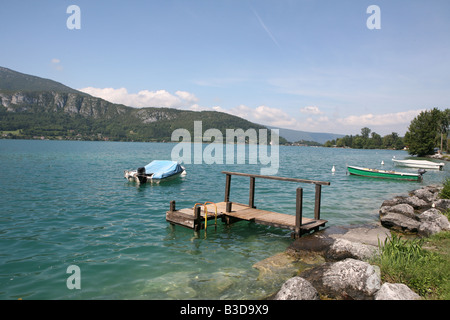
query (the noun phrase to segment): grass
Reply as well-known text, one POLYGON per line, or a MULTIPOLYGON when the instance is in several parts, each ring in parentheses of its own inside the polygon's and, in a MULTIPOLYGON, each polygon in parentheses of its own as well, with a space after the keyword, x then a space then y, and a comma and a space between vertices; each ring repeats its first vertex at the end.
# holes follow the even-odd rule
POLYGON ((450 178, 446 178, 443 184, 443 188, 439 195, 440 198, 443 199, 450 199, 450 178))
POLYGON ((393 233, 391 238, 386 239, 384 243, 380 243, 381 254, 372 262, 380 267, 383 282, 400 283, 406 284, 410 288, 425 299, 436 300, 450 300, 450 232, 446 231, 432 236, 428 238, 419 238, 407 240, 393 233))

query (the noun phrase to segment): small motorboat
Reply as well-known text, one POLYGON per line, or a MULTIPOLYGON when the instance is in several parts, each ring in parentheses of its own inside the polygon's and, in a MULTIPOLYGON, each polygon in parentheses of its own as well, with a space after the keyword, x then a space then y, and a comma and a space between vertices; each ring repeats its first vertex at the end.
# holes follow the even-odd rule
POLYGON ((415 160, 411 159, 403 160, 392 159, 393 163, 400 166, 416 168, 429 169, 435 169, 442 170, 445 164, 446 163, 440 162, 441 163, 425 160, 415 160))
POLYGON ((185 168, 175 161, 161 160, 154 160, 145 166, 139 168, 135 170, 124 170, 124 176, 127 180, 132 181, 139 183, 155 182, 159 182, 165 180, 169 180, 177 177, 186 175, 186 171, 185 168))
POLYGON ((347 166, 347 170, 351 175, 355 175, 368 177, 379 178, 395 179, 399 180, 422 181, 423 177, 422 176, 426 171, 423 169, 419 169, 417 173, 408 173, 393 171, 375 169, 365 168, 353 166, 347 166))

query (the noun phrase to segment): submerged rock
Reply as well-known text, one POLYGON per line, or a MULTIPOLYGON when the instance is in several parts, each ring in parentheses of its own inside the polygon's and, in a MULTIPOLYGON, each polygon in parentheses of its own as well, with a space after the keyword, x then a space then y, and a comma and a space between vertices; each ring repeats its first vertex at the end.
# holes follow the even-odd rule
POLYGON ((253 267, 259 270, 259 275, 258 280, 269 277, 272 277, 284 274, 285 275, 295 275, 298 269, 295 262, 298 260, 286 253, 282 252, 282 253, 277 254, 254 264, 253 267))
POLYGON ((142 293, 143 296, 150 299, 191 299, 197 297, 197 291, 190 286, 190 280, 194 274, 193 272, 182 272, 170 272, 155 278, 146 281, 144 289, 142 293))

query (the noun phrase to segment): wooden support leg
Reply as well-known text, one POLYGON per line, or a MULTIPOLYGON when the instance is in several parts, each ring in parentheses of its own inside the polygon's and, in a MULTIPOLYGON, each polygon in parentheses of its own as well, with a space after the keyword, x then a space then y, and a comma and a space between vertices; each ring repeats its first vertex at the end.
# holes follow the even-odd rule
POLYGON ((201 213, 201 208, 202 207, 198 206, 195 208, 194 217, 194 230, 196 231, 200 231, 201 229, 202 224, 201 220, 201 216, 200 211, 201 213))
POLYGON ((302 207, 303 189, 301 188, 297 188, 296 193, 296 212, 295 231, 295 237, 300 237, 301 235, 302 215, 302 207))
POLYGON ((249 199, 249 207, 252 208, 257 208, 254 205, 255 186, 255 177, 250 177, 250 182, 249 199))
POLYGON ((231 175, 227 174, 226 177, 225 195, 224 203, 225 202, 229 202, 230 194, 231 175))
POLYGON ((321 197, 321 185, 317 184, 316 183, 315 190, 315 205, 314 214, 315 220, 320 220, 320 215, 321 197))

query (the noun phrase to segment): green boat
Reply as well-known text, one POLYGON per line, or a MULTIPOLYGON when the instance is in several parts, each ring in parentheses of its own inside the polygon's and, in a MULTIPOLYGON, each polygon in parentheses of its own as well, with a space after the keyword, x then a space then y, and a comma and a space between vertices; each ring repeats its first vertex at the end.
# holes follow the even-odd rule
POLYGON ((392 171, 374 169, 358 167, 354 166, 347 166, 347 170, 351 175, 355 175, 368 177, 379 178, 394 179, 399 180, 420 181, 422 180, 422 176, 426 171, 422 169, 418 169, 418 173, 407 173, 392 171))

